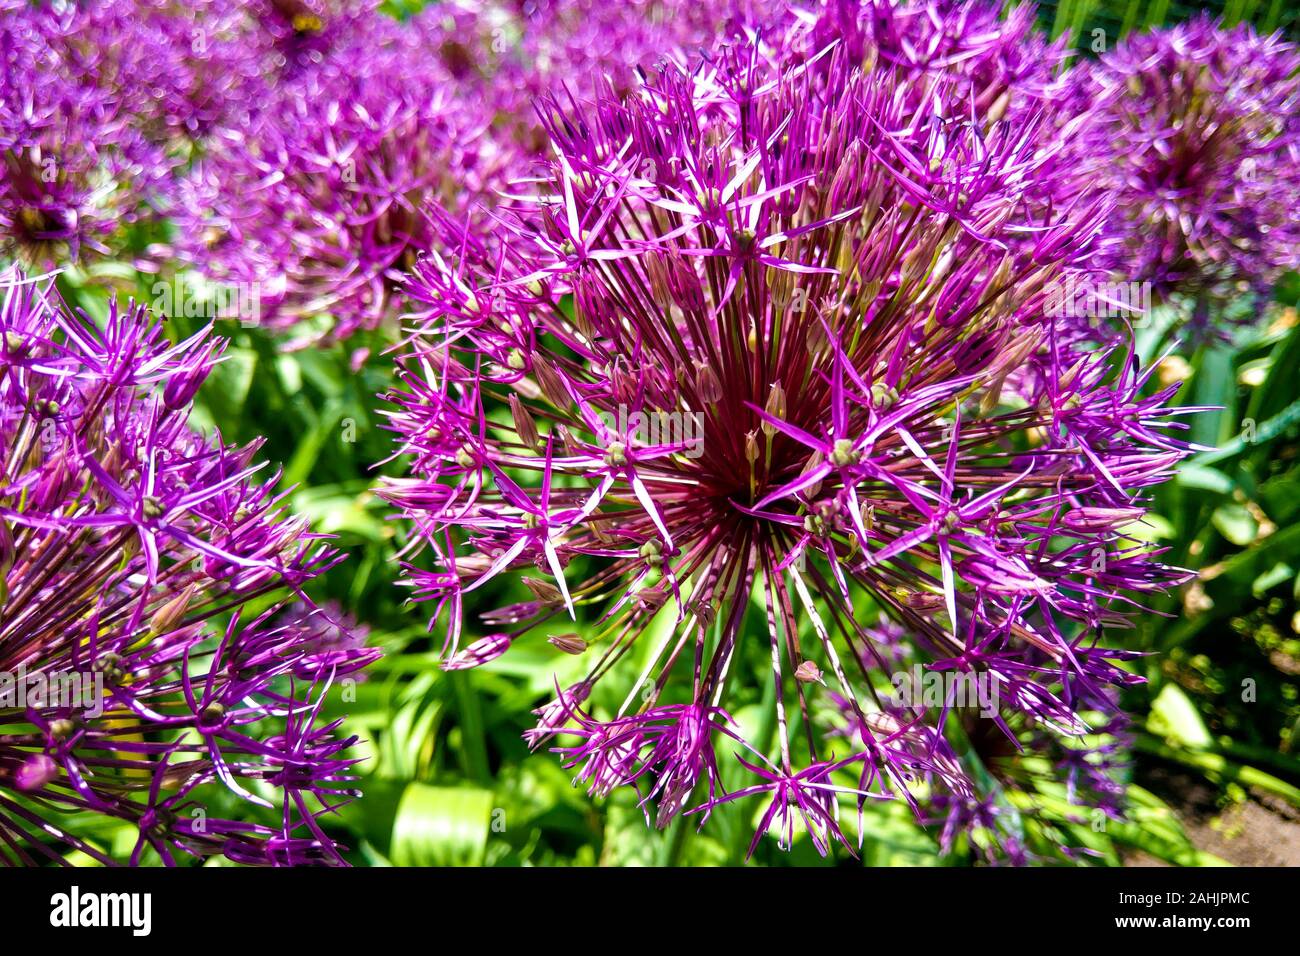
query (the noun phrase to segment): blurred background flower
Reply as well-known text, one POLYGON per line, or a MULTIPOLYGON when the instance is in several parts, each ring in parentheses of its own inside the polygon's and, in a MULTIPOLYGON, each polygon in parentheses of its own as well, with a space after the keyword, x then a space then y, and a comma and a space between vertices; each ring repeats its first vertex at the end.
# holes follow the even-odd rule
MULTIPOLYGON (((1246 23, 1225 31, 1205 14, 1185 25, 1128 36, 1094 62, 1071 71, 1064 82, 1064 115, 1084 118, 1070 148, 1080 179, 1106 187, 1118 200, 1104 263, 1116 277, 1150 284, 1156 301, 1185 300, 1191 317, 1202 327, 1210 319, 1210 302, 1220 303, 1213 315, 1223 317, 1222 303, 1248 296, 1251 303, 1266 302, 1277 279, 1300 263, 1300 229, 1292 212, 1300 199, 1300 52, 1276 35, 1261 35, 1246 23)), ((1235 313, 1249 322, 1255 318, 1255 308, 1235 313)))

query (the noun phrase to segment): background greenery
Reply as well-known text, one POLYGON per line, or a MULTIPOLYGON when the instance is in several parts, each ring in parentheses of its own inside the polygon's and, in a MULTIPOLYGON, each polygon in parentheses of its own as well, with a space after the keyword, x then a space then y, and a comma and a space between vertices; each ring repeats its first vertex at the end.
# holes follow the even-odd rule
MULTIPOLYGON (((596 802, 574 787, 555 754, 529 754, 520 734, 535 722, 529 711, 551 697, 554 681, 577 676, 578 661, 533 642, 478 670, 445 674, 437 668, 439 643, 425 635, 425 610, 404 602, 397 580, 403 531, 368 488, 392 449, 378 397, 392 384, 381 337, 286 354, 261 330, 220 321, 218 331, 232 340, 227 356, 198 397, 197 422, 241 443, 265 436, 264 457, 282 465, 295 507, 350 554, 348 561, 316 583, 314 597, 336 603, 370 631, 371 643, 384 649, 353 703, 331 702, 347 731, 363 738, 360 799, 333 823, 358 865, 738 864, 745 859, 758 801, 721 807, 701 835, 685 820, 660 833, 648 827, 628 794, 596 802), (351 353, 370 347, 370 360, 354 371, 351 353)), ((1186 402, 1222 406, 1197 420, 1193 437, 1220 450, 1194 457, 1155 498, 1152 534, 1174 564, 1198 570, 1196 582, 1164 599, 1133 636, 1133 645, 1153 653, 1140 664, 1149 680, 1126 701, 1137 720, 1130 822, 1096 831, 1078 824, 1057 791, 1043 790, 1044 810, 1017 824, 1048 835, 1065 829, 1096 852, 1095 863, 1159 860, 1173 864, 1270 861, 1247 847, 1300 837, 1300 762, 1295 755, 1300 712, 1295 676, 1300 670, 1300 329, 1295 312, 1300 280, 1293 276, 1279 288, 1277 306, 1227 340, 1179 346, 1186 402), (1266 832, 1233 840, 1242 819, 1266 832)), ((964 865, 978 859, 977 849, 962 843, 951 856, 940 858, 936 834, 918 826, 905 806, 869 806, 864 826, 863 864, 964 865)), ((1169 2, 1066 0, 1042 7, 1044 30, 1072 33, 1086 51, 1094 28, 1105 29, 1111 43, 1121 30, 1188 16, 1195 8, 1169 2)), ((150 301, 153 279, 105 265, 92 274, 66 273, 61 281, 70 298, 92 311, 102 309, 106 285, 150 301)), ((1265 27, 1295 29, 1300 13, 1281 0, 1236 0, 1211 6, 1232 21, 1246 17, 1265 27)), ((844 853, 822 861, 804 838, 787 855, 763 840, 753 862, 767 865, 831 865, 848 861, 844 853)), ((771 740, 758 678, 751 698, 740 698, 734 711, 753 741, 771 740)), ((1176 315, 1163 311, 1145 325, 1139 345, 1148 361, 1175 335, 1176 315)), ((88 821, 74 826, 104 845, 127 851, 137 838, 133 828, 88 821)), ((602 681, 600 697, 626 694, 617 671, 602 681)), ((173 316, 168 331, 181 337, 200 321, 173 316)), ((389 3, 399 16, 419 3, 389 3)))

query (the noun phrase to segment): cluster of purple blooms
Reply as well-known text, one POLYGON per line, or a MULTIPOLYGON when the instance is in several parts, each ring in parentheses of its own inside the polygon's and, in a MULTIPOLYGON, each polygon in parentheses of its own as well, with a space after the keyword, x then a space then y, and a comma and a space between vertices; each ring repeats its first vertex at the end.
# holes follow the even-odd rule
POLYGON ((1300 52, 1276 36, 1260 36, 1246 23, 1225 31, 1205 15, 1187 24, 1125 38, 1097 61, 1081 64, 1059 81, 1064 117, 1076 124, 1067 146, 1080 177, 1105 189, 1117 202, 1100 262, 1107 271, 1130 281, 1150 282, 1156 300, 1190 299, 1195 317, 1204 322, 1210 307, 1249 294, 1267 293, 1283 271, 1300 267, 1300 224, 1293 213, 1300 201, 1300 52))
POLYGON ((4 449, 0 489, 0 863, 70 862, 71 850, 108 865, 111 855, 58 825, 55 814, 101 813, 139 828, 129 861, 215 856, 247 864, 342 863, 340 852, 321 820, 352 798, 352 743, 320 714, 328 693, 375 657, 336 622, 320 623, 310 605, 284 621, 274 619, 280 603, 341 558, 288 512, 273 479, 257 480, 256 445, 233 447, 189 429, 189 402, 223 350, 207 330, 172 346, 162 338, 159 324, 142 307, 112 308, 101 324, 63 305, 51 283, 10 271, 0 276, 0 442, 4 449), (226 820, 216 788, 266 810, 226 820))
MULTIPOLYGON (((0 0, 0 255, 41 270, 108 256, 257 289, 263 315, 290 346, 380 328, 394 340, 399 379, 388 414, 409 474, 379 485, 414 530, 408 582, 446 635, 447 669, 479 666, 534 638, 588 661, 584 675, 538 709, 529 743, 554 747, 594 795, 632 786, 657 825, 753 796, 766 800, 756 835, 852 846, 842 809, 897 798, 938 827, 944 848, 968 837, 990 858, 1027 859, 1016 814, 1031 811, 1035 784, 1015 753, 1047 754, 1074 804, 1121 816, 1125 722, 1116 692, 1138 680, 1110 639, 1149 594, 1183 580, 1134 534, 1150 489, 1189 452, 1178 416, 1116 326, 1052 311, 1061 286, 1106 277, 1152 284, 1160 298, 1208 303, 1267 286, 1300 256, 1300 57, 1280 40, 1206 21, 1130 37, 1097 61, 1076 63, 1034 31, 1034 9, 947 0, 450 1, 398 23, 369 0, 148 0, 37 4, 0 0), (994 707, 897 698, 889 678, 908 664, 984 682, 994 707), (774 739, 747 739, 727 708, 753 686, 771 687, 774 739), (522 586, 528 599, 478 612, 476 590, 522 586), (731 751, 753 782, 729 791, 722 768, 731 751)), ((340 861, 318 818, 348 798, 348 742, 317 718, 328 687, 371 659, 339 615, 302 604, 245 619, 239 607, 272 592, 291 595, 337 560, 253 473, 252 453, 190 432, 186 406, 221 347, 203 335, 169 346, 141 309, 113 309, 102 328, 66 310, 46 283, 6 276, 0 385, 7 452, 0 511, 6 595, 0 614, 0 664, 107 676, 103 716, 0 706, 0 849, 16 862, 59 856, 58 840, 101 860, 103 853, 42 823, 44 805, 106 813, 140 825, 137 849, 275 863, 340 861), (279 796, 279 819, 255 824, 195 817, 197 788, 215 781, 254 803, 279 796)))
POLYGON ((124 104, 125 94, 114 92, 109 67, 69 33, 67 16, 17 0, 3 0, 0 7, 0 255, 42 267, 108 253, 111 236, 140 218, 150 203, 162 207, 169 191, 172 161, 158 143, 149 140, 124 104))
MULTIPOLYGON (((755 795, 766 799, 754 843, 768 831, 787 847, 802 828, 822 852, 845 837, 839 804, 894 799, 941 810, 950 827, 984 827, 998 813, 966 772, 950 737, 986 734, 972 708, 888 698, 890 651, 861 620, 873 604, 902 625, 933 671, 980 676, 997 702, 986 723, 1012 744, 1043 731, 1074 744, 1117 716, 1114 690, 1139 680, 1099 635, 1127 623, 1124 604, 1182 579, 1130 533, 1143 514, 1142 490, 1165 479, 1188 450, 1177 415, 1118 341, 1084 347, 1044 309, 1049 290, 1087 262, 1105 236, 1105 198, 1052 206, 1048 179, 1063 169, 1050 138, 982 112, 966 72, 863 71, 850 50, 800 22, 779 39, 743 36, 688 64, 665 63, 626 96, 609 87, 586 103, 556 94, 539 107, 553 151, 523 192, 497 209, 491 240, 451 221, 409 285, 414 302, 392 420, 414 475, 384 482, 384 493, 424 533, 433 568, 411 567, 411 586, 446 629, 450 668, 480 665, 535 637, 590 660, 585 675, 540 709, 530 743, 552 743, 594 795, 631 785, 658 824, 755 795), (727 709, 739 683, 774 686, 775 746, 745 739, 727 709), (518 575, 532 597, 478 615, 493 634, 464 641, 474 591, 504 575, 518 575), (847 725, 827 740, 815 728, 824 684, 847 725), (718 749, 735 751, 754 783, 725 791, 718 749), (584 637, 554 635, 582 613, 584 637), (610 672, 625 674, 616 697, 601 692, 610 672)), ((1077 759, 1094 776, 1110 744, 1077 759)))
POLYGON ((666 59, 680 64, 733 37, 781 38, 786 65, 836 42, 861 69, 955 80, 951 94, 988 119, 1033 125, 1041 112, 1066 143, 1070 175, 1055 177, 1050 199, 1069 203, 1085 184, 1103 184, 1117 203, 1093 266, 1129 281, 1151 282, 1161 298, 1180 292, 1197 301, 1260 289, 1296 263, 1297 133, 1297 55, 1289 45, 1241 26, 1225 31, 1204 17, 1187 26, 1130 36, 1098 61, 1070 65, 1063 42, 1048 43, 1035 31, 1032 5, 1001 13, 997 4, 876 0, 723 0, 704 4, 670 0, 615 4, 581 0, 438 2, 402 24, 380 12, 372 0, 102 0, 81 4, 0 0, 0 49, 6 80, 0 127, 0 237, 6 254, 43 267, 113 254, 188 264, 214 281, 257 284, 268 323, 303 337, 345 339, 359 329, 394 328, 401 313, 400 278, 436 241, 429 208, 474 220, 483 237, 492 233, 491 211, 550 151, 532 104, 556 91, 584 103, 607 85, 620 97, 639 88, 639 73, 666 59), (131 225, 165 218, 174 224, 174 241, 141 244, 131 225))
POLYGON ((473 2, 437 4, 405 24, 382 14, 373 0, 117 0, 32 6, 25 0, 0 0, 0 49, 6 72, 6 101, 0 120, 0 236, 5 254, 41 268, 110 256, 147 260, 151 272, 183 262, 213 281, 255 287, 267 323, 311 341, 324 335, 343 340, 359 329, 396 326, 399 279, 434 240, 426 208, 481 213, 547 146, 530 103, 560 81, 592 90, 609 76, 630 87, 636 63, 710 40, 743 9, 665 0, 627 6, 583 0, 515 6, 473 2), (131 224, 170 220, 175 241, 132 245, 131 224))
POLYGON ((451 99, 449 78, 430 57, 419 32, 375 14, 374 29, 338 40, 330 57, 276 88, 254 130, 222 131, 182 183, 183 211, 177 218, 181 258, 199 265, 209 279, 257 288, 266 320, 275 328, 297 328, 306 342, 327 331, 337 338, 390 321, 400 308, 394 301, 401 277, 433 240, 425 205, 459 208, 462 198, 482 196, 500 163, 480 117, 451 99), (325 329, 312 329, 309 319, 330 316, 325 329))

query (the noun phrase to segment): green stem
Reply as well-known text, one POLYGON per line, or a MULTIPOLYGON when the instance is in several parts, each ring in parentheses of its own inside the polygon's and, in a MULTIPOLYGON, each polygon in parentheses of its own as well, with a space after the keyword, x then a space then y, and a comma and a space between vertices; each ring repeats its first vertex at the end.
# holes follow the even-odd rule
POLYGON ((456 696, 458 721, 462 739, 462 756, 467 773, 476 783, 490 788, 493 782, 490 775, 485 736, 485 731, 480 703, 469 682, 469 675, 458 672, 450 672, 446 676, 450 678, 456 696))
POLYGON ((1208 750, 1172 747, 1152 737, 1141 735, 1136 739, 1136 748, 1141 751, 1182 765, 1205 771, 1210 774, 1247 786, 1254 786, 1287 800, 1300 808, 1300 789, 1254 767, 1235 764, 1222 755, 1208 750))

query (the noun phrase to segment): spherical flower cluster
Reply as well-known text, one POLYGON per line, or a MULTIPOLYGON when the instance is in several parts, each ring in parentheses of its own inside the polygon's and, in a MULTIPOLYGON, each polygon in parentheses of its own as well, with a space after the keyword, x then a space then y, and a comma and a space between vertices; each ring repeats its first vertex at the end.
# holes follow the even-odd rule
MULTIPOLYGON (((166 250, 162 220, 173 212, 180 194, 194 196, 196 185, 184 177, 194 159, 247 142, 258 123, 283 116, 292 90, 299 121, 321 123, 321 117, 301 115, 313 97, 323 96, 318 73, 327 63, 346 70, 364 60, 363 45, 390 43, 399 26, 367 0, 204 0, 191 4, 165 0, 103 0, 87 4, 30 4, 22 0, 0 0, 0 64, 6 80, 0 109, 0 253, 44 267, 111 255, 142 258, 146 252, 166 250), (150 228, 140 236, 126 235, 138 223, 150 228)), ((258 174, 259 144, 241 169, 244 178, 220 183, 227 190, 245 190, 258 174)), ((420 65, 408 60, 404 68, 414 78, 420 65)))
POLYGON ((1126 281, 1150 283, 1157 301, 1183 295, 1204 304, 1237 296, 1242 287, 1264 292, 1283 270, 1300 265, 1300 227, 1293 212, 1300 202, 1300 53, 1278 36, 1261 36, 1245 24, 1226 30, 1205 16, 1186 24, 1128 36, 1096 63, 1082 64, 1067 75, 1060 91, 1064 121, 1085 117, 1081 132, 1070 139, 1072 156, 1081 179, 1103 186, 1118 199, 1104 264, 1126 281))
POLYGON ((263 68, 283 79, 290 79, 326 61, 338 47, 371 37, 378 39, 389 22, 378 10, 379 0, 240 0, 239 5, 246 18, 251 41, 248 45, 259 51, 263 68))
POLYGON ((198 0, 189 4, 170 0, 96 0, 92 3, 28 4, 16 20, 25 24, 59 60, 58 70, 66 82, 102 91, 146 138, 182 156, 216 126, 234 125, 245 111, 255 108, 265 86, 265 55, 258 55, 259 40, 249 26, 245 5, 237 0, 198 0))
POLYGON ((11 0, 0 3, 0 255, 41 268, 109 253, 109 237, 153 207, 165 205, 173 162, 159 145, 149 141, 135 124, 123 103, 113 92, 85 81, 69 46, 58 42, 63 24, 48 13, 11 0))
POLYGON ((792 5, 771 0, 713 0, 701 3, 690 0, 634 0, 626 4, 603 3, 598 0, 542 0, 524 5, 524 17, 520 27, 519 54, 527 65, 533 94, 542 94, 562 83, 579 97, 595 92, 600 84, 607 83, 621 96, 636 87, 638 70, 651 69, 663 57, 679 58, 750 27, 772 32, 783 27, 794 15, 792 5))
POLYGON ((1136 680, 1102 638, 1139 594, 1182 579, 1124 530, 1143 515, 1141 494, 1187 453, 1165 391, 1143 394, 1149 373, 1115 346, 1076 353, 1043 303, 1100 230, 1100 206, 1053 211, 1037 203, 1056 164, 1049 147, 972 106, 965 78, 864 72, 842 47, 785 60, 781 47, 752 36, 688 66, 666 65, 625 96, 609 88, 590 104, 556 96, 541 108, 553 153, 532 195, 501 211, 493 239, 450 227, 410 284, 417 310, 391 419, 413 473, 382 487, 423 536, 431 569, 412 564, 409 583, 447 630, 450 668, 478 666, 533 638, 590 659, 587 675, 541 709, 530 742, 552 741, 595 795, 634 785, 661 826, 684 810, 706 817, 718 804, 761 794, 767 801, 758 826, 787 846, 802 826, 821 852, 844 838, 836 798, 918 800, 929 789, 969 800, 974 790, 945 733, 954 704, 883 700, 892 664, 860 620, 875 605, 904 626, 933 671, 979 678, 996 702, 985 722, 1009 735, 1029 725, 1066 738, 1084 734, 1091 709, 1113 710, 1110 688, 1136 680), (748 687, 773 686, 776 747, 744 739, 727 706, 748 687), (485 584, 518 576, 533 597, 480 615, 492 634, 469 641, 462 613, 485 584), (852 721, 833 754, 814 720, 831 688, 852 721), (735 750, 754 784, 724 794, 716 747, 735 750), (554 629, 591 614, 580 638, 554 629))
POLYGON ((532 99, 561 88, 578 98, 589 96, 607 82, 622 92, 635 87, 638 70, 652 68, 662 57, 679 58, 745 29, 780 30, 806 14, 782 0, 635 0, 615 4, 584 0, 504 0, 452 0, 427 9, 412 25, 424 33, 439 62, 453 75, 459 93, 492 115, 497 137, 515 141, 528 153, 545 154, 546 140, 535 120, 532 99))
POLYGON ((203 332, 174 345, 161 338, 159 326, 142 307, 112 307, 101 325, 64 307, 50 283, 28 280, 11 271, 0 277, 0 434, 4 451, 0 492, 0 859, 7 863, 65 862, 73 850, 105 865, 114 862, 105 849, 65 828, 68 813, 101 814, 139 828, 130 863, 216 856, 247 864, 342 863, 340 852, 321 820, 352 797, 350 739, 320 715, 328 691, 375 657, 362 646, 312 628, 272 621, 279 604, 340 558, 287 511, 273 480, 257 480, 256 445, 233 448, 188 428, 190 399, 222 352, 222 343, 203 332), (221 788, 266 810, 227 820, 220 811, 221 788))
POLYGON ((279 329, 322 314, 334 319, 321 330, 340 338, 395 318, 392 296, 399 277, 431 242, 431 221, 425 210, 431 204, 459 211, 484 192, 495 154, 476 114, 451 97, 445 77, 433 69, 417 34, 390 22, 369 32, 364 42, 341 45, 329 60, 276 91, 273 104, 250 129, 230 132, 195 168, 185 184, 185 208, 178 218, 178 248, 214 281, 257 285, 268 320, 279 329))

